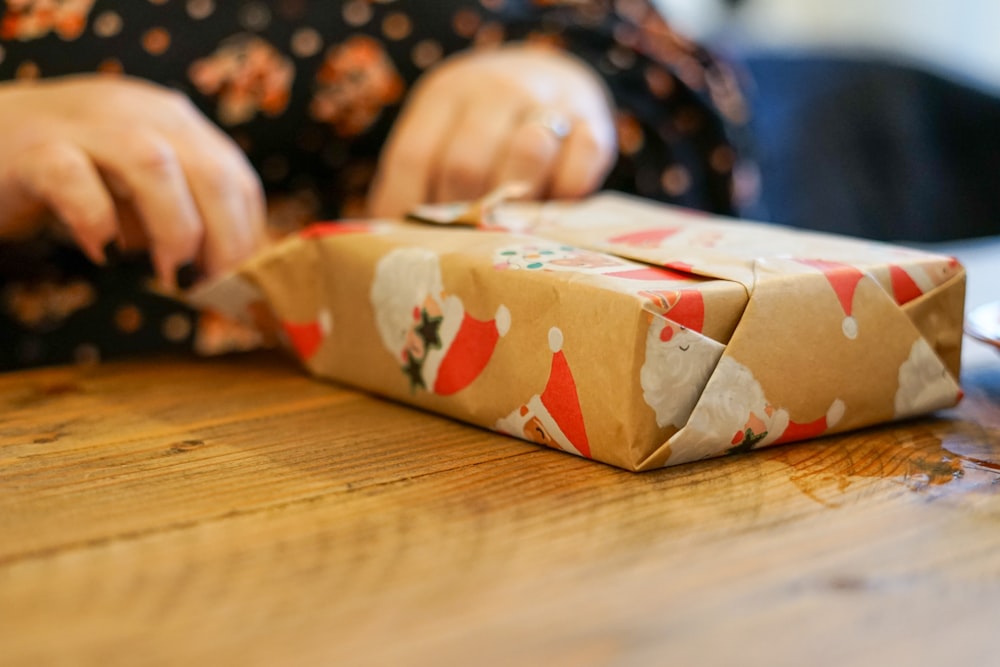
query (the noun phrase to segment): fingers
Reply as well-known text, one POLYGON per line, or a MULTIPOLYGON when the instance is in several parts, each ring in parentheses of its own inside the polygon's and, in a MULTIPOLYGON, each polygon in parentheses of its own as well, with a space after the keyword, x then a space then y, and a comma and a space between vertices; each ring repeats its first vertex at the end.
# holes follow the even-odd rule
POLYGON ((11 173, 22 195, 49 208, 69 229, 82 250, 94 263, 104 263, 106 246, 118 238, 124 247, 149 247, 158 278, 170 289, 178 284, 178 270, 186 277, 194 275, 188 266, 200 257, 206 274, 214 274, 235 266, 263 244, 265 216, 262 188, 243 156, 222 145, 204 144, 205 150, 190 152, 182 162, 173 146, 157 135, 143 131, 111 150, 112 143, 97 140, 84 148, 65 140, 40 143, 20 155, 11 173))
POLYGON ((84 253, 94 262, 100 264, 106 261, 104 248, 118 235, 114 203, 98 170, 85 152, 70 142, 52 141, 36 145, 20 154, 14 164, 12 176, 23 197, 42 204, 63 221, 84 253))
POLYGON ((420 203, 475 199, 504 183, 519 181, 527 186, 529 198, 580 197, 598 188, 618 153, 610 98, 598 74, 576 58, 553 50, 514 45, 487 52, 470 52, 453 56, 428 73, 403 110, 380 161, 378 173, 369 200, 372 214, 395 216, 420 203), (562 117, 563 123, 554 123, 552 119, 562 117))
POLYGON ((524 184, 528 188, 524 198, 533 199, 559 198, 572 199, 584 196, 598 189, 611 166, 617 150, 613 127, 599 119, 587 120, 573 117, 568 113, 555 108, 542 108, 524 114, 514 129, 494 173, 490 188, 516 181, 524 184))
POLYGON ((262 186, 243 156, 219 146, 214 150, 184 157, 185 171, 192 195, 204 226, 204 237, 201 256, 202 267, 207 275, 214 275, 233 268, 249 257, 263 244, 265 237, 266 211, 262 186))
POLYGON ((455 107, 440 107, 435 101, 435 97, 425 90, 416 92, 411 102, 397 121, 380 156, 378 168, 368 199, 368 213, 375 217, 399 217, 418 204, 428 201, 433 166, 447 135, 455 120, 455 107))
POLYGON ((230 138, 204 118, 187 97, 173 93, 172 100, 176 115, 185 123, 187 131, 176 135, 179 156, 205 228, 201 260, 202 268, 206 274, 213 275, 234 268, 266 242, 266 206, 263 187, 256 173, 245 155, 230 138))
POLYGON ((526 187, 524 199, 542 199, 547 195, 557 161, 564 147, 564 141, 571 127, 569 116, 553 111, 545 114, 531 113, 523 114, 513 130, 494 171, 489 187, 494 188, 505 183, 520 182, 526 187))
POLYGON ((192 277, 195 261, 203 273, 216 273, 233 267, 266 241, 266 209, 261 184, 242 151, 181 94, 140 80, 78 77, 31 85, 7 84, 0 86, 0 120, 5 127, 17 128, 0 146, 0 236, 15 238, 43 228, 48 212, 61 219, 81 248, 94 262, 104 263, 106 245, 114 240, 123 249, 148 248, 157 275, 166 288, 175 287, 179 270, 192 277))
POLYGON ((499 185, 517 181, 527 186, 526 198, 540 199, 549 196, 579 196, 596 189, 610 162, 609 142, 597 140, 594 128, 582 121, 577 128, 568 114, 555 110, 527 113, 513 104, 490 104, 470 103, 459 109, 443 112, 420 103, 415 103, 408 116, 402 118, 380 161, 380 170, 370 197, 370 213, 376 216, 397 217, 423 202, 468 201, 482 196, 499 185))
POLYGON ((548 196, 553 198, 574 199, 582 197, 598 189, 610 169, 617 154, 617 143, 614 129, 610 124, 595 121, 587 123, 574 123, 563 143, 552 173, 548 196))
POLYGON ((445 143, 431 167, 431 180, 430 197, 433 202, 468 201, 484 195, 496 181, 495 172, 499 158, 520 113, 517 107, 490 100, 491 104, 476 103, 466 106, 458 116, 456 122, 446 136, 445 143))
POLYGON ((130 244, 139 235, 139 245, 148 246, 156 274, 167 288, 188 288, 200 274, 214 275, 235 267, 263 244, 265 237, 265 207, 262 186, 243 154, 220 137, 204 131, 190 129, 169 142, 160 135, 147 131, 136 132, 112 151, 105 148, 110 142, 95 142, 88 146, 115 194, 122 200, 119 205, 121 234, 130 244))
POLYGON ((177 287, 177 271, 196 259, 205 232, 202 220, 174 146, 158 134, 147 131, 133 131, 121 142, 103 141, 99 135, 89 135, 85 147, 100 168, 114 184, 119 196, 128 200, 140 217, 149 243, 151 259, 156 273, 162 284, 169 289, 177 287))

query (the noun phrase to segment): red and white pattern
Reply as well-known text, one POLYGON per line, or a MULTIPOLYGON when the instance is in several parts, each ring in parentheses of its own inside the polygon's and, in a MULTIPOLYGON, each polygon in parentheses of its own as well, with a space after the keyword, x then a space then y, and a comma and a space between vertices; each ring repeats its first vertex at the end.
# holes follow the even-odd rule
POLYGON ((960 388, 934 351, 924 339, 920 338, 912 346, 909 357, 901 366, 898 373, 899 385, 894 400, 896 418, 905 418, 954 405, 961 396, 960 388))
POLYGON ((590 446, 579 401, 575 380, 562 349, 563 335, 560 329, 554 327, 549 330, 548 337, 552 358, 548 381, 543 391, 530 397, 525 403, 511 412, 508 416, 497 421, 494 427, 498 431, 585 457, 591 458, 590 446))
POLYGON ((285 320, 280 322, 284 334, 290 346, 301 360, 307 362, 314 357, 325 339, 333 331, 333 321, 331 312, 325 308, 320 310, 314 320, 301 322, 285 320))
POLYGON ((379 261, 370 293, 370 300, 375 312, 376 325, 385 348, 397 358, 403 371, 410 379, 414 389, 419 387, 440 395, 450 395, 463 389, 476 379, 489 363, 498 342, 508 331, 511 323, 510 312, 504 305, 498 306, 492 320, 480 320, 470 316, 459 298, 444 291, 438 256, 432 251, 419 248, 400 248, 392 251, 379 261))
POLYGON ((662 316, 653 316, 646 336, 644 361, 640 373, 640 380, 644 401, 655 411, 657 424, 661 427, 671 426, 679 428, 685 424, 725 348, 722 344, 701 335, 695 330, 683 326, 662 316))
POLYGON ((695 289, 690 289, 701 282, 698 278, 674 269, 635 262, 612 255, 549 241, 534 239, 522 244, 499 248, 494 254, 494 266, 499 270, 519 270, 578 273, 591 277, 597 285, 618 292, 633 295, 650 302, 650 309, 656 312, 665 312, 668 308, 660 303, 671 297, 665 296, 682 292, 693 294, 684 305, 693 304, 695 289))
POLYGON ((832 400, 825 414, 811 421, 795 422, 786 409, 772 404, 750 369, 725 355, 719 363, 702 397, 697 404, 686 426, 669 441, 672 452, 668 464, 697 460, 723 454, 729 451, 756 448, 820 436, 838 423, 844 415, 845 405, 839 398, 832 400))

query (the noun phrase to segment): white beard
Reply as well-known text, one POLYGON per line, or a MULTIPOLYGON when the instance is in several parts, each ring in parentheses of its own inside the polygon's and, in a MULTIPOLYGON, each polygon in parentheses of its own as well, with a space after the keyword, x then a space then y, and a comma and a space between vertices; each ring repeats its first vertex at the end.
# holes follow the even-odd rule
POLYGON ((789 425, 790 419, 787 410, 771 408, 761 386, 749 369, 729 357, 723 357, 719 362, 705 397, 693 412, 686 426, 671 438, 670 445, 674 453, 670 460, 671 464, 701 459, 722 454, 731 447, 733 436, 744 431, 751 413, 763 422, 766 435, 755 446, 765 446, 780 438, 789 425))
POLYGON ((723 345, 693 331, 681 327, 657 315, 647 330, 644 362, 640 374, 644 400, 655 411, 657 424, 661 427, 669 425, 680 428, 686 423, 712 372, 717 365, 724 350, 723 345), (672 328, 673 334, 669 341, 662 341, 661 334, 665 328, 672 328))
POLYGON ((398 357, 405 345, 407 333, 413 322, 413 307, 420 307, 428 296, 439 300, 443 289, 438 257, 431 251, 419 248, 397 248, 390 252, 378 262, 369 296, 376 318, 379 334, 387 350, 398 357))
POLYGON ((441 343, 440 348, 426 350, 421 372, 427 390, 433 392, 435 383, 440 365, 448 351, 463 321, 464 315, 464 307, 460 299, 452 294, 439 301, 443 318, 438 333, 441 343))
POLYGON ((530 442, 534 442, 525 431, 525 426, 531 419, 536 418, 554 443, 562 450, 580 456, 584 456, 567 437, 542 402, 539 394, 535 394, 523 405, 516 408, 505 417, 498 420, 494 426, 495 430, 530 442))
POLYGON ((920 338, 913 345, 908 359, 901 365, 898 375, 899 384, 895 397, 895 418, 903 418, 916 415, 931 410, 949 407, 955 402, 959 389, 955 381, 943 366, 936 354, 924 339, 920 338))

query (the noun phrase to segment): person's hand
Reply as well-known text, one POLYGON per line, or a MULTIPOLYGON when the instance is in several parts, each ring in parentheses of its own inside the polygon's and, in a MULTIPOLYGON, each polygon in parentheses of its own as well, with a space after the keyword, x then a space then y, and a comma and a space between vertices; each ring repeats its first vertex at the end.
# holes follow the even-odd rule
POLYGON ((488 51, 464 53, 450 58, 421 78, 400 115, 383 150, 368 201, 371 216, 397 217, 419 203, 469 200, 481 196, 502 183, 518 181, 527 185, 527 198, 579 198, 598 188, 613 164, 618 149, 609 98, 600 79, 587 65, 556 49, 518 45, 488 51))
POLYGON ((31 233, 54 215, 68 230, 79 246, 95 263, 103 263, 113 248, 126 251, 148 248, 157 276, 167 288, 190 282, 196 266, 208 276, 225 270, 251 254, 264 240, 265 206, 260 182, 240 149, 198 111, 182 94, 136 79, 92 75, 49 80, 0 84, 0 238, 31 233))

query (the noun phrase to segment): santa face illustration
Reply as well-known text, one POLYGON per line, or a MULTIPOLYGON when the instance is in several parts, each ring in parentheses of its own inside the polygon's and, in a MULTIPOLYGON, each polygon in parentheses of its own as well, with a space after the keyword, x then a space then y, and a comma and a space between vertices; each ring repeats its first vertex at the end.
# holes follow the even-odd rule
POLYGON ((581 273, 593 277, 604 287, 622 293, 647 297, 646 292, 658 290, 675 289, 699 282, 698 278, 672 269, 635 262, 612 255, 556 243, 540 241, 502 248, 495 253, 494 266, 499 270, 520 270, 581 273))
POLYGON ((767 398, 762 387, 748 368, 729 357, 723 357, 719 362, 703 398, 699 401, 686 426, 669 441, 674 455, 669 459, 670 464, 701 459, 725 453, 736 453, 770 445, 817 437, 838 423, 844 414, 845 404, 839 399, 833 400, 825 415, 807 423, 792 420, 787 410, 772 404, 767 398))
POLYGON ((585 457, 591 458, 590 446, 585 427, 574 378, 562 349, 563 337, 561 330, 553 326, 548 335, 552 359, 548 381, 541 393, 533 395, 524 403, 494 425, 495 430, 543 445, 585 457))
POLYGON ((505 306, 499 306, 493 320, 478 320, 468 315, 461 300, 444 292, 438 257, 433 251, 417 248, 400 248, 392 251, 379 261, 370 293, 378 331, 385 348, 398 358, 403 374, 408 378, 412 392, 421 389, 441 395, 450 395, 468 386, 486 367, 500 338, 506 333, 510 325, 510 314, 505 306))
POLYGON ((679 428, 686 423, 713 370, 716 366, 724 350, 724 346, 688 328, 662 317, 653 317, 647 332, 644 362, 639 376, 645 402, 655 411, 657 424, 661 427, 672 426, 679 428))
POLYGON ((658 248, 668 239, 675 235, 681 229, 677 227, 652 227, 654 228, 643 229, 614 236, 607 239, 607 244, 618 245, 625 245, 640 248, 658 248))
POLYGON ((604 273, 617 267, 622 267, 629 263, 614 256, 595 252, 562 244, 541 241, 503 248, 495 252, 495 265, 497 269, 558 270, 594 273, 604 273))
POLYGON ((897 304, 902 305, 916 299, 958 275, 962 268, 956 259, 952 258, 946 261, 909 265, 901 265, 893 264, 888 267, 891 292, 897 304))
POLYGON ((933 410, 950 407, 961 399, 961 391, 955 380, 943 365, 937 354, 923 338, 919 338, 913 345, 907 359, 901 366, 898 373, 899 386, 894 397, 895 418, 899 419, 913 416, 933 410))
MULTIPOLYGON (((518 408, 516 414, 513 413, 497 424, 497 429, 504 432, 550 448, 559 449, 566 451, 576 451, 567 443, 564 447, 552 434, 540 415, 547 413, 544 409, 539 410, 539 405, 530 406, 526 404, 518 408)), ((537 403, 540 399, 532 399, 537 403)))

